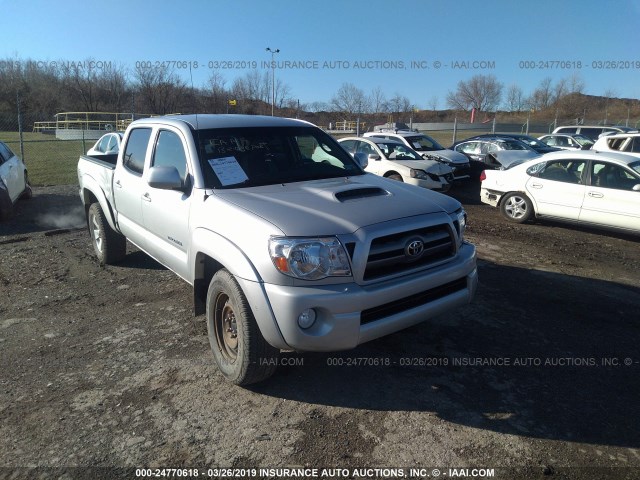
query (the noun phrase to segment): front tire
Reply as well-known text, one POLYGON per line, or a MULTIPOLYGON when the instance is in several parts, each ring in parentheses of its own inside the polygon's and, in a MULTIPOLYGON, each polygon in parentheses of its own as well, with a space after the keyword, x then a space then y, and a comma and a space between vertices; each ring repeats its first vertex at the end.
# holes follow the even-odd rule
POLYGON ((226 269, 221 269, 213 277, 208 288, 206 307, 207 330, 210 344, 217 366, 226 379, 237 385, 243 386, 259 382, 268 378, 276 371, 279 354, 279 350, 267 343, 262 335, 249 305, 237 281, 226 269))
POLYGON ((526 195, 518 192, 513 192, 508 194, 507 194, 501 203, 501 212, 509 221, 517 223, 523 223, 531 219, 534 213, 533 206, 530 200, 526 195))
POLYGON ((125 257, 126 253, 126 238, 121 234, 112 229, 109 224, 99 203, 93 203, 89 208, 87 217, 89 230, 96 255, 101 266, 117 263, 125 257))
POLYGON ((397 174, 394 173, 387 176, 387 178, 391 179, 396 181, 403 182, 403 179, 401 175, 397 174))

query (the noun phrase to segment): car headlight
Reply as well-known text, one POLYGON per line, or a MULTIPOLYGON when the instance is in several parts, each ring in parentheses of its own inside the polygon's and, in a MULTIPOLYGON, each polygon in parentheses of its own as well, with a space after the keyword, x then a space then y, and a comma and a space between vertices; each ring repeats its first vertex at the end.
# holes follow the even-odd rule
POLYGON ((338 239, 333 237, 321 238, 300 238, 274 237, 269 240, 269 252, 275 267, 282 273, 291 277, 309 280, 317 280, 332 276, 352 276, 348 257, 344 248, 338 239))

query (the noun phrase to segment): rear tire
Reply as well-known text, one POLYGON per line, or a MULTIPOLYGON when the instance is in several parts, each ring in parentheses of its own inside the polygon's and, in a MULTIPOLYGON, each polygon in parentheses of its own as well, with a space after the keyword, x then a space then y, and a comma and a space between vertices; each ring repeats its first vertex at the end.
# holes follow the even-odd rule
POLYGON ((96 255, 101 266, 117 263, 123 259, 126 255, 126 238, 121 234, 112 229, 109 224, 99 203, 93 203, 89 208, 87 217, 89 230, 96 255))
POLYGON ((24 173, 25 181, 25 188, 21 196, 22 199, 30 199, 33 197, 33 193, 32 188, 29 182, 27 172, 24 173))
POLYGON ((213 276, 208 289, 206 305, 206 316, 209 341, 216 364, 226 379, 237 385, 244 386, 262 381, 270 377, 276 371, 279 354, 279 350, 267 343, 262 335, 249 305, 237 281, 226 269, 221 269, 213 276))
POLYGON ((8 220, 12 216, 13 212, 13 204, 9 195, 8 191, 5 186, 1 179, 0 181, 0 221, 8 220))
POLYGON ((514 192, 507 194, 501 202, 500 206, 501 212, 509 221, 517 223, 523 223, 531 219, 534 213, 533 206, 531 202, 526 195, 518 192, 514 192))

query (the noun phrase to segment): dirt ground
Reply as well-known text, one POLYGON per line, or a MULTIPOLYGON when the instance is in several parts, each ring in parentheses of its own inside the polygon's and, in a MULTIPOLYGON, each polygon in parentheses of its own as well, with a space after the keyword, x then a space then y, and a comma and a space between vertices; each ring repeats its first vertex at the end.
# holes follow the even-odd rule
POLYGON ((160 471, 150 472, 204 478, 227 476, 301 478, 285 471, 242 471, 254 468, 345 468, 326 478, 460 477, 494 473, 493 478, 559 479, 640 478, 640 281, 640 238, 546 223, 510 225, 493 209, 478 202, 478 184, 468 184, 450 192, 464 203, 470 219, 466 237, 478 247, 480 284, 475 302, 450 314, 341 354, 284 354, 277 374, 266 383, 244 389, 227 384, 212 363, 203 317, 192 317, 190 286, 131 246, 125 262, 101 269, 96 263, 80 207, 76 186, 36 188, 33 200, 19 202, 15 217, 0 227, 0 478, 137 478, 136 468, 200 469, 196 472, 160 471))

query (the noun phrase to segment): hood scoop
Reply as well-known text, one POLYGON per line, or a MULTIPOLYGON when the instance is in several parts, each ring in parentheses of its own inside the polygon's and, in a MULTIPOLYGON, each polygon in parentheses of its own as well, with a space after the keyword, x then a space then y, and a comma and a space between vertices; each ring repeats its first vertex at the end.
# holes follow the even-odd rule
POLYGON ((337 192, 335 193, 335 197, 338 201, 342 202, 364 198, 379 196, 391 195, 388 191, 378 187, 362 187, 358 188, 354 188, 337 192))

